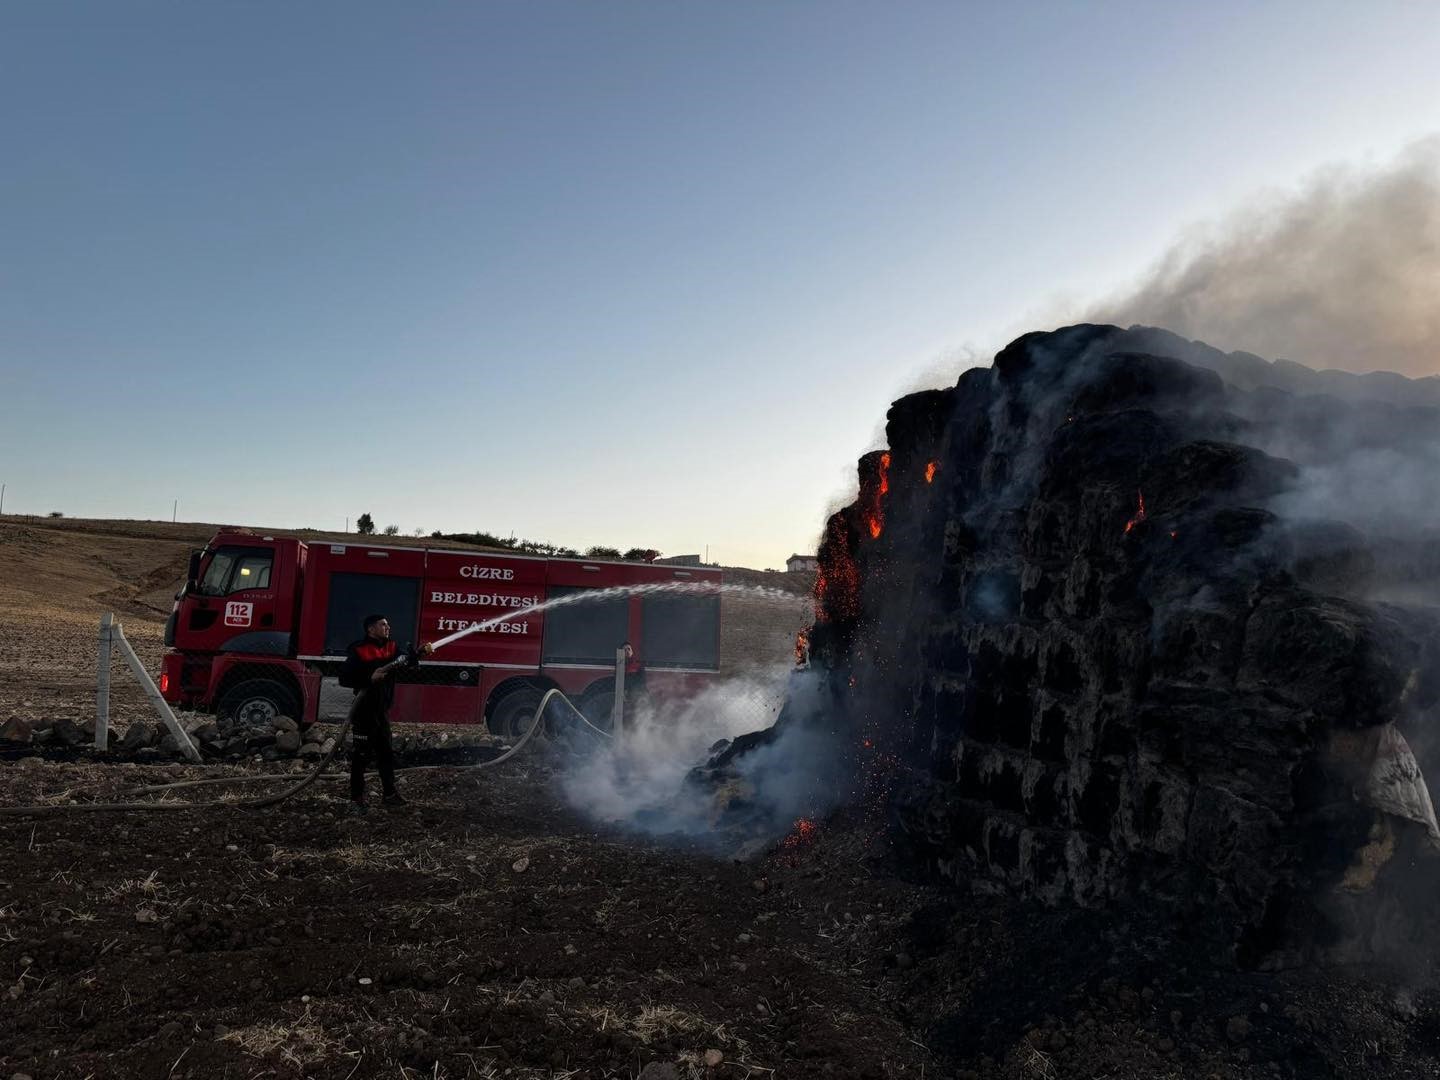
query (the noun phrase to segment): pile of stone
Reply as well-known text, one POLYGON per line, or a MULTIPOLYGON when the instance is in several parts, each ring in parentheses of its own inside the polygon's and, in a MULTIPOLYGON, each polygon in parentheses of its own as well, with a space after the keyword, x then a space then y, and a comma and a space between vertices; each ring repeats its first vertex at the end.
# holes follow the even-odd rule
MULTIPOLYGON (((266 723, 249 725, 224 717, 182 715, 180 723, 205 760, 220 761, 256 760, 266 762, 294 759, 316 762, 334 748, 334 736, 319 724, 306 725, 280 714, 266 723)), ((0 725, 0 748, 81 752, 94 747, 96 722, 93 718, 81 721, 68 718, 38 721, 15 716, 0 725)), ((184 757, 178 741, 160 721, 133 721, 122 728, 110 728, 107 750, 128 760, 142 761, 184 757)), ((499 741, 482 729, 451 731, 425 730, 394 736, 396 756, 443 750, 459 750, 495 746, 499 741)))
MULTIPOLYGON (((249 727, 224 719, 198 716, 182 718, 182 727, 207 760, 237 760, 254 757, 269 761, 287 758, 319 759, 333 747, 335 741, 313 725, 302 731, 300 724, 290 717, 278 716, 262 727, 249 727)), ((0 746, 80 751, 95 747, 96 722, 93 718, 77 721, 69 718, 35 721, 16 716, 0 725, 0 746)), ((106 750, 139 760, 183 756, 178 740, 161 722, 133 721, 122 729, 110 728, 106 750)))
MULTIPOLYGON (((79 721, 69 718, 59 718, 37 721, 18 716, 13 716, 0 726, 0 747, 11 748, 29 746, 37 748, 77 749, 94 745, 96 723, 94 719, 79 721)), ((111 732, 111 745, 114 737, 111 732)))
POLYGON ((333 739, 326 737, 313 725, 303 729, 295 719, 279 714, 267 723, 249 725, 229 718, 210 719, 194 718, 184 724, 186 732, 207 758, 241 759, 252 758, 269 761, 299 757, 314 761, 333 749, 333 739))

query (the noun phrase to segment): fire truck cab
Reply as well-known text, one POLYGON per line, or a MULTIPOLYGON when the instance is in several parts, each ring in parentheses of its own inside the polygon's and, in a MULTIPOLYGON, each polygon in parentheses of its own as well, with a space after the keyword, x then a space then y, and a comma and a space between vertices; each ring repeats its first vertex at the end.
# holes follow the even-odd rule
POLYGON ((641 680, 644 693, 658 698, 690 696, 719 671, 721 571, 704 568, 343 542, 311 542, 226 529, 193 555, 166 627, 160 692, 172 704, 258 722, 283 714, 308 724, 321 718, 322 681, 339 670, 348 644, 362 636, 361 619, 371 611, 388 616, 397 643, 431 642, 505 614, 580 593, 641 585, 679 583, 697 587, 656 593, 610 594, 516 616, 460 637, 398 677, 391 717, 396 722, 487 724, 499 735, 515 734, 549 688, 560 688, 594 718, 607 719, 613 698, 616 650, 632 645, 627 677, 641 680))

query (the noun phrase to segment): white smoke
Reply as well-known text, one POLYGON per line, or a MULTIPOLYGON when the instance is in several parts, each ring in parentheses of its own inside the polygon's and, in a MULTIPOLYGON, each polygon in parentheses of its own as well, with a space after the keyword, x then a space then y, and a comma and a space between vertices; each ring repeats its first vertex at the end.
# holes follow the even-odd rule
POLYGON ((1292 358, 1314 368, 1332 367, 1357 372, 1387 370, 1418 377, 1440 373, 1440 141, 1434 135, 1409 147, 1389 166, 1372 172, 1341 166, 1324 171, 1298 191, 1262 200, 1221 222, 1197 229, 1174 244, 1129 292, 1092 306, 1082 321, 1159 326, 1225 349, 1243 349, 1266 356, 1292 358))
POLYGON ((1306 467, 1296 488, 1274 499, 1272 508, 1285 519, 1341 520, 1368 534, 1404 534, 1440 530, 1440 438, 1432 443, 1409 448, 1408 452, 1386 447, 1360 447, 1337 453, 1332 459, 1306 467))
MULTIPOLYGON (((790 668, 783 666, 745 673, 719 681, 686 703, 642 704, 621 737, 595 747, 593 752, 580 758, 561 778, 561 787, 570 804, 597 821, 662 836, 702 836, 716 827, 728 805, 727 799, 738 794, 685 784, 688 775, 717 742, 772 726, 793 687, 790 668)), ((784 829, 794 819, 808 786, 800 782, 810 752, 793 739, 783 737, 744 756, 742 765, 747 821, 758 829, 784 829)))

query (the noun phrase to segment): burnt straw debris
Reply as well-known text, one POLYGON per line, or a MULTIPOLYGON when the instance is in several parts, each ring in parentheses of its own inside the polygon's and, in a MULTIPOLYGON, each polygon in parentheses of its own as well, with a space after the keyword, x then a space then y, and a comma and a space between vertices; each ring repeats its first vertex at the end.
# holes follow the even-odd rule
POLYGON ((848 773, 837 783, 885 817, 899 863, 936 880, 1081 910, 1129 906, 1173 915, 1216 956, 1252 969, 1319 960, 1403 962, 1436 953, 1440 834, 1426 781, 1440 775, 1440 406, 1371 394, 1358 377, 1337 397, 1331 379, 1241 353, 1227 355, 1153 328, 1082 325, 1023 336, 948 389, 908 395, 889 409, 885 448, 859 460, 859 497, 830 518, 821 534, 816 624, 808 631, 809 659, 824 707, 784 710, 774 729, 725 746, 696 776, 713 784, 795 724, 818 728, 847 748, 848 773))

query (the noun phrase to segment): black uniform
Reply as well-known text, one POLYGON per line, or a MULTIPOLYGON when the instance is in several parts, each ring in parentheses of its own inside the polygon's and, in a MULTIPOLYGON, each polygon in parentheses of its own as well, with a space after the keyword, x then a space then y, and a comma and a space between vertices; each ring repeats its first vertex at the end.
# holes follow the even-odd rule
POLYGON ((374 671, 398 659, 399 649, 393 641, 377 641, 367 637, 348 645, 346 659, 339 677, 340 684, 357 691, 350 712, 352 743, 350 765, 350 796, 357 802, 363 798, 365 770, 372 756, 375 760, 385 796, 395 795, 394 760, 387 710, 394 697, 393 676, 386 676, 379 684, 371 682, 374 671))

